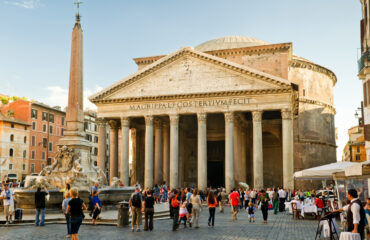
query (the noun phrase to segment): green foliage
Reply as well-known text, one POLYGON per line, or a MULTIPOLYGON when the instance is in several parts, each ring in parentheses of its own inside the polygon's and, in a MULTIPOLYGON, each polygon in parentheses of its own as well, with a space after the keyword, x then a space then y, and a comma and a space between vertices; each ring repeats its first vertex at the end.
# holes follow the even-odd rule
POLYGON ((1 99, 0 99, 3 104, 8 104, 9 102, 9 98, 7 97, 3 97, 5 96, 1 97, 1 99))

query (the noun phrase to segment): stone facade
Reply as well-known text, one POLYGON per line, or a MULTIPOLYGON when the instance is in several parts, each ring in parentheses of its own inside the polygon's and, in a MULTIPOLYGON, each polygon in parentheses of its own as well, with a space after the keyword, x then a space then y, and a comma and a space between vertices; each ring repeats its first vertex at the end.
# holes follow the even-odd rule
MULTIPOLYGON (((183 48, 169 55, 140 58, 134 59, 139 68, 137 72, 94 95, 89 99, 98 106, 98 117, 114 122, 118 129, 122 128, 122 119, 129 119, 129 124, 132 134, 122 132, 122 138, 133 144, 131 184, 137 181, 149 188, 165 179, 172 187, 187 186, 197 186, 201 189, 211 186, 225 186, 229 190, 240 182, 245 182, 258 188, 275 186, 294 187, 293 172, 307 168, 336 161, 336 153, 333 98, 333 88, 336 82, 336 76, 330 70, 302 58, 292 55, 292 43, 271 44, 251 38, 239 37, 227 37, 209 41, 195 48, 183 48), (162 125, 153 125, 153 120, 161 121, 162 125)), ((111 155, 117 152, 117 157, 111 159, 111 163, 127 164, 127 157, 122 156, 130 144, 126 143, 119 146, 122 150, 120 154, 111 147, 111 155)), ((129 176, 120 174, 121 178, 126 181, 129 176)), ((118 175, 117 171, 111 171, 112 177, 118 175)), ((111 144, 117 144, 115 139, 111 139, 111 144)))

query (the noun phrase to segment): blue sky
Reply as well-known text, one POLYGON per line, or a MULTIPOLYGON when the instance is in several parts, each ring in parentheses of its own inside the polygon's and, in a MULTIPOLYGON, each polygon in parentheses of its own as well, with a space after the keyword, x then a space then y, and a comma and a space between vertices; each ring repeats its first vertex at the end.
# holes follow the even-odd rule
MULTIPOLYGON (((82 23, 84 34, 84 82, 86 95, 90 95, 100 89, 108 86, 137 70, 132 58, 170 53, 184 46, 195 46, 210 39, 230 35, 241 35, 255 37, 272 43, 293 42, 293 50, 295 54, 311 60, 332 70, 338 77, 334 98, 337 111, 336 126, 339 132, 338 149, 338 159, 347 140, 347 129, 358 122, 354 117, 354 111, 360 104, 362 97, 361 82, 357 77, 357 61, 360 44, 360 30, 361 6, 360 1, 336 0, 312 0, 308 1, 288 0, 267 0, 263 1, 241 0, 117 0, 83 0, 81 7, 82 23)), ((43 101, 48 104, 65 106, 68 83, 71 36, 76 8, 72 0, 0 0, 0 93, 27 97, 43 101)))

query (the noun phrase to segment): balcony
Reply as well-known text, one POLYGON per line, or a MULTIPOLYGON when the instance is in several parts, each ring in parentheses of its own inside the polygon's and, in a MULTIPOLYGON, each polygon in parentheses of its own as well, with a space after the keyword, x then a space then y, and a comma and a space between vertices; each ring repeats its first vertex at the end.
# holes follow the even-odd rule
POLYGON ((358 73, 362 73, 360 72, 366 67, 365 62, 365 61, 369 61, 370 59, 370 49, 368 49, 364 52, 363 52, 359 60, 358 61, 358 73))

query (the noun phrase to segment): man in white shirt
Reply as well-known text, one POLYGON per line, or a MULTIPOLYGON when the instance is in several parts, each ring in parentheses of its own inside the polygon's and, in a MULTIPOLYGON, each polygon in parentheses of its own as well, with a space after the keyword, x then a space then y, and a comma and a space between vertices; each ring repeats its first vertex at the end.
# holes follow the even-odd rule
POLYGON ((365 224, 365 212, 361 202, 358 198, 358 194, 356 190, 354 189, 349 189, 347 194, 347 198, 351 201, 350 204, 347 205, 342 208, 335 211, 334 212, 342 211, 346 211, 347 213, 347 219, 348 231, 354 233, 359 233, 361 237, 361 239, 364 239, 364 234, 363 236, 365 224))
POLYGON ((12 224, 12 217, 14 210, 14 202, 13 195, 14 195, 13 191, 9 189, 7 184, 3 184, 3 190, 0 195, 0 199, 3 199, 4 210, 4 214, 6 218, 6 225, 10 224, 9 223, 9 220, 12 224))
POLYGON ((283 212, 285 210, 285 206, 284 204, 286 197, 286 193, 283 188, 279 188, 278 194, 279 196, 279 212, 283 212))

